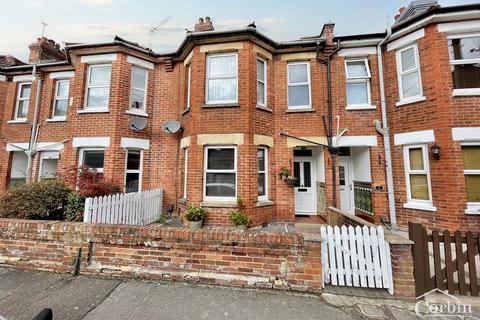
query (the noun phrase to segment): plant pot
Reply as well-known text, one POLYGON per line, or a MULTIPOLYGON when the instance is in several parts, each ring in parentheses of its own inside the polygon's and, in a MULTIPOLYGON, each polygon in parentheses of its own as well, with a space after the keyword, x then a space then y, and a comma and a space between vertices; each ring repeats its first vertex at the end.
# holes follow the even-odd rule
POLYGON ((247 225, 236 225, 236 230, 243 231, 247 230, 247 225))
POLYGON ((201 229, 203 221, 202 220, 200 221, 189 221, 189 228, 192 230, 196 230, 201 229))

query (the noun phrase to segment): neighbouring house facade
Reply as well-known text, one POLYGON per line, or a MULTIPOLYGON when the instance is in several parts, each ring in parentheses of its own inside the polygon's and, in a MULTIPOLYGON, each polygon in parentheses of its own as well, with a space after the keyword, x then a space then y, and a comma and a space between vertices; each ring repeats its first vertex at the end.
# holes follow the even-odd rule
POLYGON ((257 31, 254 25, 235 30, 214 31, 211 18, 201 19, 174 53, 159 54, 118 37, 108 43, 67 45, 63 50, 51 40, 40 38, 30 46, 30 62, 26 64, 8 56, 0 56, 1 151, 0 186, 3 190, 15 184, 60 176, 71 167, 85 165, 95 168, 126 192, 158 188, 164 188, 164 210, 181 214, 191 204, 204 206, 208 213, 207 226, 227 226, 229 213, 237 208, 240 197, 255 226, 282 221, 296 221, 301 216, 322 217, 330 204, 377 223, 388 220, 406 229, 409 221, 421 222, 430 227, 480 231, 480 4, 445 7, 419 0, 401 11, 391 29, 384 33, 335 37, 333 24, 323 25, 320 35, 287 42, 276 42, 257 31), (281 171, 294 178, 280 178, 281 171))

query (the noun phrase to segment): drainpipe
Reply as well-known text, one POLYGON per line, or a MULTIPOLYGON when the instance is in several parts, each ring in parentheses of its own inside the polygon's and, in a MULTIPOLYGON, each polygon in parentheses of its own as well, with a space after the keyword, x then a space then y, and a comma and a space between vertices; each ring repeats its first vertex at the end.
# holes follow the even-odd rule
POLYGON ((388 28, 386 37, 377 45, 377 57, 379 77, 380 94, 381 102, 382 123, 381 125, 377 119, 375 122, 375 127, 378 132, 383 135, 384 141, 387 187, 390 221, 391 225, 395 227, 397 224, 394 191, 392 164, 391 151, 390 138, 387 117, 387 110, 385 98, 384 78, 383 74, 382 51, 382 47, 387 40, 391 37, 391 28, 388 28))
POLYGON ((41 96, 42 88, 42 80, 37 74, 37 64, 33 65, 32 74, 37 80, 37 87, 35 101, 34 115, 32 124, 30 137, 28 150, 25 151, 27 156, 27 182, 32 182, 32 167, 33 157, 36 152, 36 145, 38 130, 38 116, 41 96))

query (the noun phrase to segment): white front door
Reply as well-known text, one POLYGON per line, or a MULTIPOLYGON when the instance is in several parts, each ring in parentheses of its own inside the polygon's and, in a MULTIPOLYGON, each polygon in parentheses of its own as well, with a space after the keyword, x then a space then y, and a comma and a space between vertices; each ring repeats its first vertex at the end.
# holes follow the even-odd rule
POLYGON ((353 180, 351 164, 350 157, 340 157, 339 172, 340 201, 340 206, 341 210, 350 213, 354 213, 354 201, 353 184, 353 180))
POLYGON ((306 159, 296 158, 294 161, 294 175, 297 179, 294 189, 295 197, 295 213, 298 215, 316 215, 316 198, 315 189, 314 174, 313 159, 306 159))

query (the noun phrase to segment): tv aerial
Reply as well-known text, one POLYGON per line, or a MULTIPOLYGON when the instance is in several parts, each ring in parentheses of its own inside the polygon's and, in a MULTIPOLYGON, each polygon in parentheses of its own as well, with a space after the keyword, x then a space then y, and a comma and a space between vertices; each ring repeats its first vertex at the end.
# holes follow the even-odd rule
POLYGON ((147 119, 145 118, 139 117, 135 117, 129 122, 128 127, 133 131, 137 132, 141 132, 146 128, 147 124, 147 119))
POLYGON ((164 132, 171 134, 177 133, 180 129, 181 131, 181 126, 179 122, 174 120, 171 120, 166 122, 161 126, 164 132))

